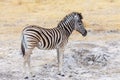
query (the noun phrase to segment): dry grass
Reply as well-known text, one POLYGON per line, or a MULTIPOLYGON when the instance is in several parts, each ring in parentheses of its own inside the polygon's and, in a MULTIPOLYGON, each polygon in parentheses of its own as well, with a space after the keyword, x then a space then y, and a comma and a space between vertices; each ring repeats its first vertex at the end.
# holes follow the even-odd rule
MULTIPOLYGON (((118 0, 92 0, 94 1, 90 0, 59 0, 61 1, 53 0, 19 0, 15 1, 5 0, 0 0, 0 11, 1 9, 0 18, 0 35, 12 33, 10 34, 13 35, 17 35, 19 36, 21 32, 24 27, 31 24, 35 24, 46 28, 56 27, 59 21, 67 14, 74 11, 81 12, 84 18, 83 20, 88 30, 99 31, 118 30, 120 30, 120 22, 119 24, 120 18, 120 1, 118 0)), ((75 31, 74 34, 76 33, 75 31)))

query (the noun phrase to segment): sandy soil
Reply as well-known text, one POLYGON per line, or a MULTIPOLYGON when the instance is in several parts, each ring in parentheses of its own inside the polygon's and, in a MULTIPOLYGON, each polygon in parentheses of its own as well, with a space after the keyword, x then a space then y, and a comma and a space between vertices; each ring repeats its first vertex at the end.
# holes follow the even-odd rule
POLYGON ((88 31, 88 35, 85 37, 83 37, 78 33, 74 31, 70 38, 68 45, 66 46, 64 58, 64 63, 63 68, 65 75, 64 77, 57 75, 57 71, 58 67, 57 66, 56 51, 54 50, 47 51, 43 50, 35 49, 31 58, 33 71, 36 76, 33 80, 120 80, 120 1, 118 0, 97 0, 99 1, 86 0, 82 1, 78 0, 65 0, 58 1, 56 0, 50 1, 52 0, 19 0, 15 1, 7 0, 0 0, 0 11, 1 9, 0 16, 0 62, 0 80, 24 80, 23 75, 23 58, 21 54, 20 53, 20 37, 22 29, 26 26, 30 24, 34 24, 39 25, 43 27, 50 28, 55 27, 62 18, 67 14, 74 11, 81 12, 82 12, 84 18, 83 20, 85 24, 88 31))

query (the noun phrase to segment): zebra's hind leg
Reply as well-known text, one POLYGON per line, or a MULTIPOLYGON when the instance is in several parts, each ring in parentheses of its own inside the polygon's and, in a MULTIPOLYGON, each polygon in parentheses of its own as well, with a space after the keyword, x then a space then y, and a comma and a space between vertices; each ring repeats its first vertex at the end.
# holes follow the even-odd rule
POLYGON ((28 79, 30 77, 26 76, 27 72, 27 70, 29 71, 28 74, 31 78, 32 77, 32 73, 31 69, 30 58, 31 52, 32 54, 31 50, 27 50, 27 51, 24 56, 24 65, 23 63, 24 67, 24 73, 25 79, 28 79), (27 68, 28 66, 28 69, 27 68))
POLYGON ((58 65, 58 71, 59 71, 58 75, 64 76, 63 69, 62 70, 63 62, 64 49, 57 49, 57 53, 58 65))

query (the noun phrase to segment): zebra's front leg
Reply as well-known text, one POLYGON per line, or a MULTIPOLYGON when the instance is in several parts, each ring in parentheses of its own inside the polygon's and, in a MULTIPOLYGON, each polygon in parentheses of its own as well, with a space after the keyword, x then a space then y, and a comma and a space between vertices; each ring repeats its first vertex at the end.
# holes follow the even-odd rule
POLYGON ((58 69, 59 73, 58 74, 62 76, 64 76, 63 69, 62 70, 63 65, 63 61, 64 49, 57 49, 57 53, 58 65, 58 69))

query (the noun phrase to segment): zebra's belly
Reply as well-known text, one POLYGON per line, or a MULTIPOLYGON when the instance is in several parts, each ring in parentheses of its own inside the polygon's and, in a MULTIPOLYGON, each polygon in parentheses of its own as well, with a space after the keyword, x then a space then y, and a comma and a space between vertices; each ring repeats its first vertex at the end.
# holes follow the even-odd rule
POLYGON ((38 49, 45 50, 49 50, 56 49, 56 47, 52 48, 47 48, 39 46, 37 46, 38 49))

